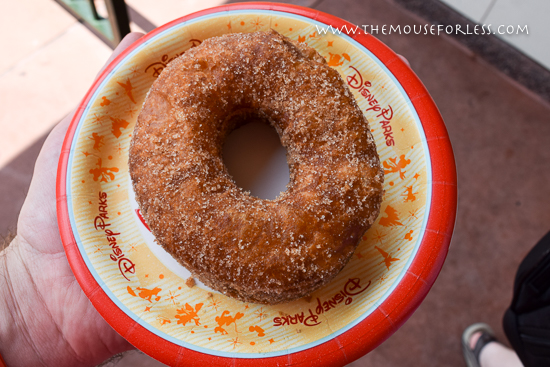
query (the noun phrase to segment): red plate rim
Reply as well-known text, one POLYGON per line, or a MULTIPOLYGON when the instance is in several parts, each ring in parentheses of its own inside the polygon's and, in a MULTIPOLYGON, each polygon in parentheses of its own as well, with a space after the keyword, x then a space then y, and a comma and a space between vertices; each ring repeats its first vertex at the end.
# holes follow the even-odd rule
POLYGON ((62 240, 69 263, 82 289, 103 318, 122 336, 139 349, 163 363, 175 366, 209 364, 239 366, 281 366, 342 366, 359 358, 377 347, 398 329, 413 314, 427 294, 438 275, 446 257, 455 222, 457 203, 457 183, 455 162, 450 141, 442 117, 425 87, 413 71, 388 47, 371 35, 361 31, 348 35, 375 55, 389 70, 399 82, 409 97, 420 119, 426 138, 431 162, 432 180, 432 193, 430 209, 424 235, 417 253, 405 275, 395 289, 379 307, 357 325, 344 333, 322 344, 288 355, 254 359, 221 357, 198 352, 174 344, 150 332, 117 307, 101 288, 87 267, 78 249, 70 223, 67 196, 66 177, 71 145, 81 116, 94 91, 114 67, 139 45, 177 24, 205 15, 233 10, 270 10, 299 15, 336 27, 346 26, 351 29, 357 26, 335 16, 311 9, 293 5, 261 2, 226 5, 203 10, 172 21, 152 31, 134 43, 112 61, 101 73, 85 96, 71 122, 64 141, 58 166, 56 190, 58 223, 62 240))

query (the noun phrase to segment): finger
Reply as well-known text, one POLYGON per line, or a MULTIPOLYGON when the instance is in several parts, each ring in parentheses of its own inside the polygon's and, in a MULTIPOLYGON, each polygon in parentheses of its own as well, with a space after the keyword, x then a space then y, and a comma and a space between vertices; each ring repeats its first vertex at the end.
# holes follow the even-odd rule
MULTIPOLYGON (((61 122, 56 125, 48 137, 44 145, 60 146, 63 142, 66 132, 75 113, 76 113, 76 109, 72 110, 61 122)), ((140 32, 134 32, 127 34, 115 49, 109 58, 96 76, 98 77, 109 64, 120 54, 133 43, 145 35, 140 32)))
MULTIPOLYGON (((75 108, 59 123, 54 128, 46 140, 43 147, 40 155, 43 155, 43 151, 48 151, 52 150, 56 152, 57 160, 60 154, 60 149, 69 126, 76 112, 75 108)), ((133 43, 145 35, 139 32, 132 32, 123 38, 123 39, 115 49, 98 74, 98 77, 104 69, 120 54, 133 43)))
MULTIPOLYGON (((60 123, 58 123, 54 128, 45 142, 42 150, 48 150, 56 147, 60 147, 62 144, 66 133, 77 109, 73 109, 60 123)), ((98 77, 106 67, 120 54, 133 43, 143 36, 145 35, 139 32, 133 32, 124 37, 124 38, 115 49, 98 74, 98 77)))
POLYGON ((132 44, 139 39, 145 35, 140 32, 131 32, 123 38, 123 39, 118 45, 113 52, 105 64, 101 69, 97 75, 96 78, 100 75, 107 66, 121 53, 132 44))
POLYGON ((403 56, 399 54, 397 54, 399 58, 403 61, 404 61, 407 66, 411 67, 409 61, 403 56))
MULTIPOLYGON (((55 208, 56 196, 55 192, 57 167, 61 151, 62 144, 69 126, 77 109, 74 109, 59 123, 54 128, 48 136, 35 163, 35 168, 28 193, 20 214, 19 221, 20 226, 19 230, 34 223, 26 223, 31 218, 38 220, 33 214, 37 211, 41 213, 40 218, 42 223, 38 223, 43 230, 50 231, 49 235, 54 236, 59 234, 53 232, 57 231, 57 226, 50 228, 50 220, 55 218, 55 208), (34 204, 29 207, 29 203, 34 204)), ((102 70, 115 58, 134 42, 143 36, 143 33, 131 33, 124 38, 107 61, 102 70)))

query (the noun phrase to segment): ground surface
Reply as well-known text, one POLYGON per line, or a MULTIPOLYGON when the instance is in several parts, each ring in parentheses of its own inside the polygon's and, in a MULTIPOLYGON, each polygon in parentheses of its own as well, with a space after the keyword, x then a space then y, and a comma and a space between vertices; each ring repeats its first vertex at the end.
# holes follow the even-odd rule
MULTIPOLYGON (((350 366, 441 366, 460 367, 464 366, 460 350, 460 336, 463 329, 473 322, 486 321, 494 327, 499 337, 503 339, 501 317, 510 300, 515 269, 525 254, 550 228, 550 106, 523 89, 446 37, 427 36, 379 35, 380 39, 397 52, 405 56, 431 93, 445 120, 454 149, 458 171, 459 195, 457 222, 448 258, 438 279, 422 305, 403 327, 372 353, 355 362, 350 366)), ((66 16, 53 1, 23 0, 46 8, 57 22, 39 34, 21 32, 19 45, 0 67, 0 99, 4 102, 1 107, 0 127, 4 133, 1 142, 4 153, 0 157, 0 234, 4 235, 15 228, 17 214, 25 196, 35 159, 47 131, 78 102, 101 64, 109 55, 108 49, 71 18, 66 16), (13 106, 21 98, 26 98, 35 109, 13 106), (18 134, 26 125, 30 132, 18 134), (59 88, 53 97, 51 88, 59 88)), ((378 25, 389 24, 413 25, 423 22, 388 0, 333 0, 311 1, 293 1, 335 15, 353 23, 378 25)), ((127 1, 156 24, 164 23, 176 16, 167 6, 163 11, 146 1, 127 1)), ((137 353, 131 353, 117 362, 119 366, 154 366, 158 364, 137 353)), ((204 4, 189 2, 193 10, 214 5, 214 0, 204 4)))

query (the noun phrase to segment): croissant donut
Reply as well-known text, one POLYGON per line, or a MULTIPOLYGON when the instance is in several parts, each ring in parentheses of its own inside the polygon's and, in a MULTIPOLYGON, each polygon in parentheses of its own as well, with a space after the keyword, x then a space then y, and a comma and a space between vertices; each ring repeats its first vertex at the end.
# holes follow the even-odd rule
POLYGON ((211 38, 171 62, 153 84, 138 118, 129 152, 129 167, 138 204, 158 243, 203 283, 226 295, 243 301, 267 304, 281 303, 308 295, 334 278, 348 262, 364 233, 378 217, 383 191, 383 173, 368 124, 343 80, 316 51, 301 42, 296 44, 275 31, 240 34, 232 34, 211 38), (252 116, 261 118, 275 128, 287 153, 291 179, 286 190, 273 200, 260 199, 238 187, 226 169, 222 157, 222 147, 228 134, 246 122, 252 116))

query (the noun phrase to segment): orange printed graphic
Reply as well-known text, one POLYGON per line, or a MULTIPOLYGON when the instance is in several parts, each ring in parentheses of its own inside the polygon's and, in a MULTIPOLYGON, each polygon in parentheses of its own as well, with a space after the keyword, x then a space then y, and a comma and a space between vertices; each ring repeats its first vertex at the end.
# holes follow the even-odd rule
POLYGON ((138 73, 140 69, 141 68, 137 65, 135 65, 130 68, 130 72, 131 72, 133 77, 135 77, 138 73))
POLYGON ((200 319, 198 315, 198 311, 203 307, 203 303, 196 304, 194 309, 190 304, 186 303, 184 308, 180 309, 176 309, 178 314, 174 317, 178 319, 177 324, 183 324, 184 326, 189 322, 193 321, 196 326, 200 326, 200 319))
POLYGON ((265 336, 264 329, 263 330, 260 326, 254 325, 256 326, 250 326, 249 329, 250 332, 256 332, 258 333, 258 337, 262 337, 265 336))
POLYGON ((416 181, 420 176, 417 172, 413 177, 416 181))
POLYGON ((387 276, 386 275, 382 275, 376 280, 380 282, 378 283, 381 284, 387 279, 387 276))
POLYGON ((298 38, 298 42, 303 43, 301 42, 305 42, 305 38, 307 37, 303 36, 300 36, 299 34, 298 38))
POLYGON ((317 32, 315 32, 311 34, 310 33, 309 38, 315 38, 313 39, 318 38, 317 32))
POLYGON ((271 344, 276 341, 272 338, 269 340, 270 344, 271 344))
POLYGON ((111 102, 107 97, 103 96, 102 99, 102 103, 101 101, 100 106, 105 107, 103 106, 108 106, 111 102))
POLYGON ((377 246, 374 246, 381 254, 384 258, 384 259, 380 264, 384 263, 386 266, 389 271, 389 269, 393 262, 398 261, 401 259, 391 257, 391 254, 388 253, 383 250, 377 246))
POLYGON ((129 122, 123 119, 116 118, 110 117, 110 118, 112 122, 112 129, 111 131, 116 138, 118 138, 122 135, 121 129, 125 129, 129 126, 129 122))
POLYGON ((102 135, 100 135, 94 132, 92 135, 92 137, 89 137, 87 138, 94 141, 93 149, 97 151, 100 151, 100 148, 104 146, 106 144, 103 142, 104 136, 102 135))
POLYGON ((333 47, 333 42, 335 41, 327 41, 327 47, 333 47))
POLYGON ((118 84, 124 89, 125 93, 134 104, 136 104, 136 102, 133 97, 132 92, 133 86, 132 86, 129 78, 128 77, 126 83, 117 82, 117 84, 118 84))
POLYGON ((404 239, 410 241, 412 241, 413 240, 412 236, 413 230, 411 229, 407 234, 406 232, 404 239))
POLYGON ((409 211, 410 217, 413 218, 418 219, 417 215, 420 209, 416 208, 418 209, 412 210, 414 211, 409 211))
POLYGON ((401 155, 399 158, 399 161, 397 161, 397 157, 393 158, 389 158, 389 159, 383 162, 384 170, 384 174, 394 173, 398 172, 401 179, 404 180, 406 171, 404 171, 404 167, 405 169, 411 162, 411 160, 405 158, 405 155, 401 155))
POLYGON ((342 57, 338 54, 333 54, 329 52, 329 58, 328 65, 333 67, 342 65, 345 62, 341 61, 340 61, 342 57))
POLYGON ((264 24, 260 21, 259 16, 257 19, 250 22, 254 27, 256 31, 260 29, 263 25, 264 24))
POLYGON ((94 175, 93 176, 94 181, 98 181, 99 178, 101 177, 100 183, 101 182, 108 182, 110 178, 111 181, 115 179, 115 174, 114 176, 113 172, 117 172, 120 170, 116 167, 109 168, 107 167, 102 167, 102 159, 98 157, 98 160, 96 164, 99 168, 91 169, 90 168, 89 173, 94 175))
POLYGON ((136 297, 137 297, 137 295, 132 289, 129 285, 127 288, 128 293, 133 296, 136 297))
POLYGON ((399 221, 399 217, 397 211, 392 206, 388 205, 384 211, 387 216, 388 217, 381 217, 379 223, 383 226, 389 226, 404 225, 399 221))
POLYGON ((233 349, 235 349, 238 344, 242 344, 243 343, 239 342, 238 337, 233 338, 235 339, 227 340, 233 345, 233 349))
POLYGON ((214 299, 214 297, 212 297, 212 299, 208 305, 208 306, 213 308, 217 311, 216 312, 218 311, 218 307, 220 307, 221 301, 214 299))
POLYGON ((413 187, 412 185, 406 187, 406 191, 401 195, 406 198, 405 199, 404 202, 414 202, 416 199, 416 194, 417 196, 418 192, 413 193, 413 187))
POLYGON ((129 115, 132 119, 136 113, 137 115, 138 109, 132 109, 130 108, 124 112, 129 115))
POLYGON ((162 298, 157 294, 163 289, 156 287, 151 290, 146 288, 136 287, 136 291, 141 291, 137 295, 134 290, 129 286, 128 285, 127 290, 129 294, 135 297, 139 297, 148 301, 152 304, 154 298, 154 301, 158 301, 162 298))
POLYGON ((388 234, 384 233, 380 233, 377 228, 375 234, 374 239, 376 239, 376 241, 381 243, 382 245, 382 239, 388 234))
POLYGON ((101 115, 98 116, 95 112, 94 114, 93 123, 97 124, 101 126, 102 126, 102 124, 103 116, 101 115))
POLYGON ((269 315, 264 311, 262 306, 260 309, 254 312, 254 314, 255 314, 259 317, 260 321, 261 322, 263 318, 265 318, 269 315))
POLYGON ((171 322, 168 318, 161 316, 159 316, 156 318, 159 322, 161 326, 171 322))
POLYGON ((177 297, 181 296, 179 295, 181 294, 176 294, 176 292, 172 292, 170 289, 169 294, 170 295, 167 295, 165 299, 168 300, 174 304, 175 305, 180 303, 177 301, 177 297))
POLYGON ((230 314, 230 311, 226 310, 221 314, 222 315, 216 317, 215 320, 218 324, 218 326, 214 329, 215 333, 219 332, 223 335, 227 335, 229 333, 222 327, 224 326, 228 326, 232 324, 235 324, 235 331, 237 331, 237 326, 236 321, 244 316, 244 314, 239 312, 237 312, 233 318, 230 314))
POLYGON ((333 54, 329 52, 329 56, 328 65, 334 67, 338 66, 343 65, 344 61, 342 59, 349 61, 351 60, 350 56, 346 53, 344 53, 341 55, 337 54, 333 54))

